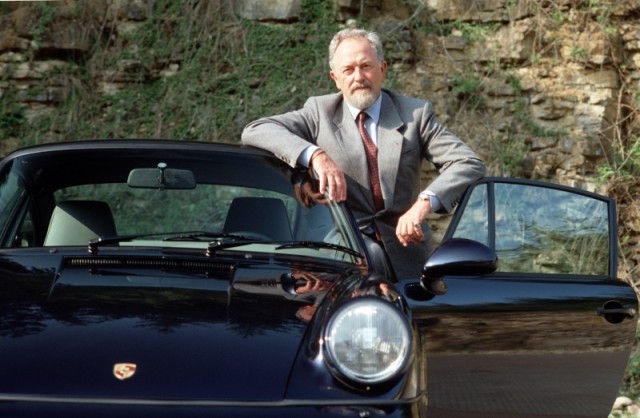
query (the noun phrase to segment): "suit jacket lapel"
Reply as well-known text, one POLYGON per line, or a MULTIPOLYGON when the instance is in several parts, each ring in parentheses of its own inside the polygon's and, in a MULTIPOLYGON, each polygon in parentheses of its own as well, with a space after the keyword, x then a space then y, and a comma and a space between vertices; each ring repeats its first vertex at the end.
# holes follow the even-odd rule
POLYGON ((403 143, 403 136, 400 132, 400 129, 404 124, 391 97, 383 91, 383 95, 378 130, 378 165, 380 173, 382 191, 387 205, 386 210, 393 204, 393 200, 403 143))
POLYGON ((361 197, 361 201, 365 202, 373 210, 374 206, 372 197, 370 192, 369 181, 368 167, 363 143, 354 120, 346 104, 343 99, 342 105, 335 114, 333 120, 336 127, 335 137, 339 150, 335 156, 335 160, 338 165, 344 168, 345 174, 352 177, 358 185, 365 185, 357 190, 353 190, 354 185, 350 185, 350 189, 348 193, 352 194, 352 198, 358 193, 361 197))
MULTIPOLYGON (((393 204, 394 192, 402 149, 403 137, 399 130, 404 124, 390 96, 383 91, 382 105, 378 127, 378 166, 381 177, 381 184, 383 195, 387 204, 386 210, 393 204)), ((364 147, 361 136, 345 102, 344 101, 335 114, 333 120, 336 127, 335 135, 336 143, 340 149, 335 161, 342 167, 349 167, 344 171, 351 175, 357 183, 366 186, 358 190, 372 210, 374 206, 370 191, 369 180, 369 174, 364 147)), ((356 192, 350 189, 349 193, 356 192)))

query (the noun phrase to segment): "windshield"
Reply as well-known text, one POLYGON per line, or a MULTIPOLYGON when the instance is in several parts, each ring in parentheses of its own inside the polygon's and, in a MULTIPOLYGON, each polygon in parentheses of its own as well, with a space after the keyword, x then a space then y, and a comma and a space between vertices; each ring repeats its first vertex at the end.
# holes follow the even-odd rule
POLYGON ((81 247, 85 250, 90 241, 100 239, 105 243, 100 250, 111 247, 164 247, 180 249, 213 250, 286 254, 334 259, 356 263, 361 253, 354 229, 343 207, 329 202, 318 193, 316 183, 304 172, 295 172, 275 159, 249 153, 169 151, 155 149, 130 151, 86 149, 24 156, 5 169, 4 179, 21 178, 19 182, 5 180, 0 187, 3 239, 3 247, 17 248, 32 247, 81 247))

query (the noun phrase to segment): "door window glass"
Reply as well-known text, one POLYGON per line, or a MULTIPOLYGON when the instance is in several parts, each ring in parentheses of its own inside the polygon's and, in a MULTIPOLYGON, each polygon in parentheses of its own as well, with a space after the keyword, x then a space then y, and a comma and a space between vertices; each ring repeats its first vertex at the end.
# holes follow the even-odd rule
POLYGON ((519 185, 515 184, 495 184, 496 251, 501 260, 501 271, 604 275, 608 274, 609 246, 608 213, 606 202, 586 196, 552 188, 519 185))
POLYGON ((473 192, 464 209, 464 215, 460 220, 457 226, 454 237, 459 238, 465 238, 480 242, 488 246, 490 245, 489 240, 489 227, 488 222, 489 218, 488 211, 487 184, 481 184, 474 188, 473 192))
MULTIPOLYGON (((609 217, 607 201, 569 191, 546 187, 512 183, 493 183, 494 190, 495 228, 495 250, 499 258, 499 271, 508 272, 596 275, 607 275, 609 270, 609 217)), ((491 237, 489 227, 489 200, 486 185, 480 185, 473 193, 453 236, 472 239, 490 245, 491 237)))

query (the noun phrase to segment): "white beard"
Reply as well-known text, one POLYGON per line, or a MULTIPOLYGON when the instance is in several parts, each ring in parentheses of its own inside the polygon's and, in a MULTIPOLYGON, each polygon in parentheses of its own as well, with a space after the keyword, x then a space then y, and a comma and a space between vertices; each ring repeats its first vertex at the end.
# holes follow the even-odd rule
POLYGON ((342 94, 346 101, 352 106, 360 110, 366 109, 372 105, 376 100, 378 96, 369 88, 367 89, 360 89, 356 90, 353 94, 349 95, 342 94))

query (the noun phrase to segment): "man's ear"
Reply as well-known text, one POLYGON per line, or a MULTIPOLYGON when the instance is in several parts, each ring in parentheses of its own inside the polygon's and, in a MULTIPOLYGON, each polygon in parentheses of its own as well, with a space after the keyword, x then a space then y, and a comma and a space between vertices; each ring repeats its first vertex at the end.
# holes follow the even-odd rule
POLYGON ((334 71, 330 71, 329 73, 337 88, 337 89, 341 91, 341 88, 338 83, 338 79, 335 74, 334 71))
POLYGON ((384 78, 386 78, 386 74, 387 68, 388 65, 386 60, 383 60, 381 64, 381 71, 384 78))

